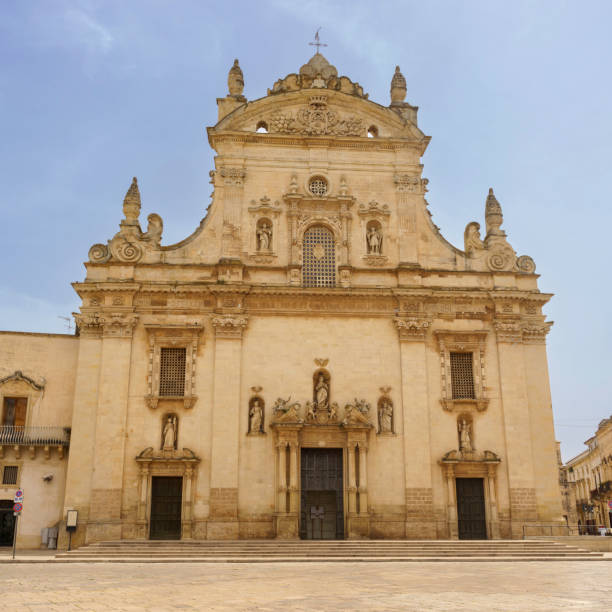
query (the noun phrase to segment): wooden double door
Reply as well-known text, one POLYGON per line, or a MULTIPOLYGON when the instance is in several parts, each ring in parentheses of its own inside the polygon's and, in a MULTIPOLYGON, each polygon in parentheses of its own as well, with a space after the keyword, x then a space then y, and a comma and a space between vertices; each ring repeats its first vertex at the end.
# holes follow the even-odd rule
POLYGON ((484 489, 484 483, 483 478, 456 478, 457 509, 458 513, 458 533, 459 539, 487 539, 486 520, 484 489))
POLYGON ((343 467, 343 450, 339 448, 301 448, 301 496, 300 519, 300 538, 305 539, 344 539, 343 467))
POLYGON ((161 540, 177 540, 181 538, 182 483, 182 477, 152 476, 150 528, 150 539, 161 540))

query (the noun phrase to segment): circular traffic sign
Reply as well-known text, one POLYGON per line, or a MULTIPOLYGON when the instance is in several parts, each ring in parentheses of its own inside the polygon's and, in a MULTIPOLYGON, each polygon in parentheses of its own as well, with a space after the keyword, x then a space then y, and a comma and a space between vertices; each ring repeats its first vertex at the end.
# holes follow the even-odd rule
POLYGON ((23 490, 19 489, 17 489, 15 493, 15 497, 23 497, 23 490))
POLYGON ((19 502, 16 502, 13 507, 13 511, 17 513, 21 512, 23 508, 23 504, 19 502))

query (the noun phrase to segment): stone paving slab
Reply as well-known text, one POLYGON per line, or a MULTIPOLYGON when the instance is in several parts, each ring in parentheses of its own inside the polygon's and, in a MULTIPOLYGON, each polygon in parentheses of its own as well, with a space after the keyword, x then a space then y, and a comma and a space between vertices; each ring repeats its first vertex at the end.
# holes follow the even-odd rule
POLYGON ((471 562, 460 563, 295 563, 285 566, 276 563, 244 564, 160 564, 132 563, 128 565, 75 563, 69 566, 53 564, 38 565, 4 564, 0 573, 0 590, 4 609, 47 611, 131 611, 202 610, 216 612, 240 611, 257 612, 318 611, 438 611, 535 612, 565 610, 593 611, 608 608, 612 583, 609 563, 595 561, 591 563, 571 562, 483 563, 471 562))

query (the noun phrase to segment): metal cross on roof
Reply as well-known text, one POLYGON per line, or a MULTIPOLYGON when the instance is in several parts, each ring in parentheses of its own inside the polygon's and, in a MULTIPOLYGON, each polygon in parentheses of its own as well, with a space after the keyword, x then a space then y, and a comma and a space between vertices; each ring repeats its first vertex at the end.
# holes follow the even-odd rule
POLYGON ((310 42, 309 45, 318 47, 317 48, 317 54, 319 53, 319 49, 322 45, 322 47, 326 47, 329 45, 322 43, 320 43, 319 32, 321 28, 320 26, 316 31, 315 36, 315 42, 310 42))

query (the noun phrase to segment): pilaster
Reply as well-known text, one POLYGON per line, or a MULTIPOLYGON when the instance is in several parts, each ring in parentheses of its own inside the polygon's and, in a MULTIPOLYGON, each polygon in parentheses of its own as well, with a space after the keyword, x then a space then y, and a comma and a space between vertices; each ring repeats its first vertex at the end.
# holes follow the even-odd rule
POLYGON ((215 333, 213 386, 211 471, 210 488, 210 517, 207 527, 207 538, 212 539, 237 539, 239 534, 238 523, 238 472, 239 450, 239 426, 242 350, 242 335, 248 324, 248 317, 241 312, 214 315, 211 320, 215 333))

